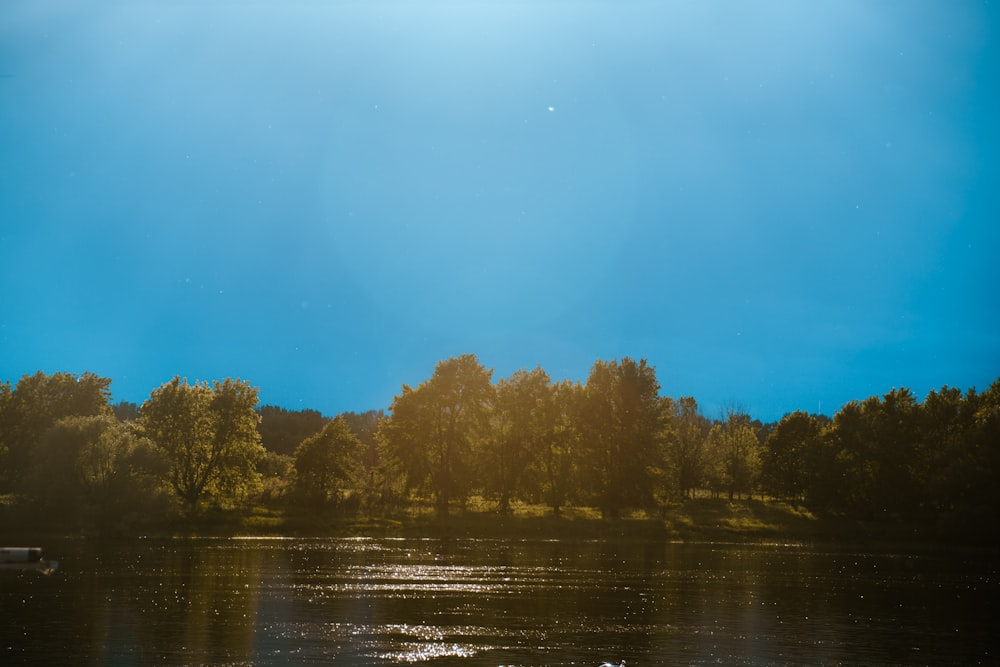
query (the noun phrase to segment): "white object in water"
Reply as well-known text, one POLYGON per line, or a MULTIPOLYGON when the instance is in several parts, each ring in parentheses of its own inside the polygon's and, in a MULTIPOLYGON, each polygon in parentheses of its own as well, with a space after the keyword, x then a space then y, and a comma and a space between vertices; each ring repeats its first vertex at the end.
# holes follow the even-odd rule
POLYGON ((625 667, 625 662, 623 659, 620 664, 616 664, 608 662, 606 662, 602 663, 599 667, 625 667))
POLYGON ((42 549, 35 547, 9 547, 0 549, 0 570, 37 570, 43 573, 48 574, 58 568, 58 562, 42 559, 42 549))

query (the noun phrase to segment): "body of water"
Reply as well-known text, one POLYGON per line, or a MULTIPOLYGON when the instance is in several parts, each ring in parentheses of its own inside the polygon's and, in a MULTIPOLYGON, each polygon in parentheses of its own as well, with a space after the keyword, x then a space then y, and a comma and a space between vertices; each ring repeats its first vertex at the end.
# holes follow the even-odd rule
POLYGON ((683 664, 991 664, 999 662, 998 569, 994 555, 977 552, 868 553, 862 550, 776 545, 688 544, 662 542, 371 539, 248 539, 115 540, 66 540, 44 545, 48 556, 61 561, 55 574, 0 572, 0 664, 235 665, 597 665, 606 660, 633 666, 683 664))

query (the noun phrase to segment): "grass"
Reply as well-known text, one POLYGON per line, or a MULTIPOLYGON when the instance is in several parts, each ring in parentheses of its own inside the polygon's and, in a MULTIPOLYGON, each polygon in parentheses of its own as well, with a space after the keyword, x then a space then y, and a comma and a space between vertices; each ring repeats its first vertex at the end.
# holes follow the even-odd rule
MULTIPOLYGON (((331 512, 325 513, 290 508, 284 511, 266 508, 255 508, 231 515, 230 532, 237 534, 276 534, 295 535, 512 538, 533 539, 648 539, 684 541, 815 541, 831 536, 824 523, 805 510, 777 501, 731 501, 705 498, 691 499, 658 511, 632 510, 615 519, 602 518, 599 510, 589 507, 565 507, 557 517, 549 507, 515 502, 509 515, 498 514, 494 503, 474 497, 462 507, 454 507, 447 517, 438 516, 430 506, 416 505, 383 517, 343 517, 331 512)), ((202 527, 219 530, 218 521, 202 527)))
MULTIPOLYGON (((473 497, 462 507, 454 506, 448 516, 438 516, 430 504, 415 504, 385 516, 345 516, 332 511, 313 511, 291 507, 257 506, 239 509, 208 509, 196 519, 174 518, 158 524, 133 527, 125 532, 154 536, 200 535, 207 536, 339 536, 526 539, 661 540, 688 542, 759 542, 860 544, 873 548, 906 545, 926 545, 957 546, 963 539, 954 540, 938 525, 880 521, 863 522, 844 518, 815 516, 805 509, 779 500, 739 500, 699 497, 654 510, 632 510, 615 519, 602 518, 599 510, 591 507, 564 507, 558 516, 547 506, 513 502, 510 515, 497 514, 495 502, 473 497)), ((38 525, 17 525, 5 510, 9 500, 0 498, 0 525, 27 534, 86 534, 86 530, 64 526, 38 530, 38 525)))

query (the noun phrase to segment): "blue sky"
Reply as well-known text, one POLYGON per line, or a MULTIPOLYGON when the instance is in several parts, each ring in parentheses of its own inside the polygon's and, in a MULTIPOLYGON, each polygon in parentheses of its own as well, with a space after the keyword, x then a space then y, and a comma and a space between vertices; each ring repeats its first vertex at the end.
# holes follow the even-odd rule
POLYGON ((735 403, 766 421, 796 409, 833 413, 842 403, 906 385, 920 396, 943 385, 985 388, 1000 375, 1000 122, 1000 10, 995 3, 840 0, 809 2, 526 2, 111 2, 95 4, 41 1, 0 4, 0 378, 14 382, 26 372, 91 371, 113 379, 114 399, 140 402, 175 375, 204 380, 241 376, 261 388, 262 402, 325 412, 386 408, 402 386, 427 380, 438 360, 471 351, 499 377, 540 365, 555 379, 583 380, 596 359, 645 358, 656 367, 664 396, 694 395, 709 416, 735 403))

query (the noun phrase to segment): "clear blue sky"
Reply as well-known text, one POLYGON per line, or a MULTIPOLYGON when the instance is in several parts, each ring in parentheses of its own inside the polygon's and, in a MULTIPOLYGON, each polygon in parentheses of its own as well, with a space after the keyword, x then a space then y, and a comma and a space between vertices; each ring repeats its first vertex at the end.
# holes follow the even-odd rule
POLYGON ((471 351, 499 378, 540 364, 555 379, 584 380, 595 359, 645 358, 656 367, 664 396, 694 395, 709 416, 734 403, 767 421, 795 409, 832 413, 843 403, 906 385, 920 396, 943 385, 986 388, 1000 373, 1000 3, 891 0, 590 2, 582 0, 299 2, 63 2, 9 0, 0 5, 0 380, 35 372, 90 371, 111 378, 114 399, 140 402, 175 374, 201 380, 243 377, 261 388, 262 402, 325 412, 386 408, 402 386, 429 379, 436 361, 471 351))

